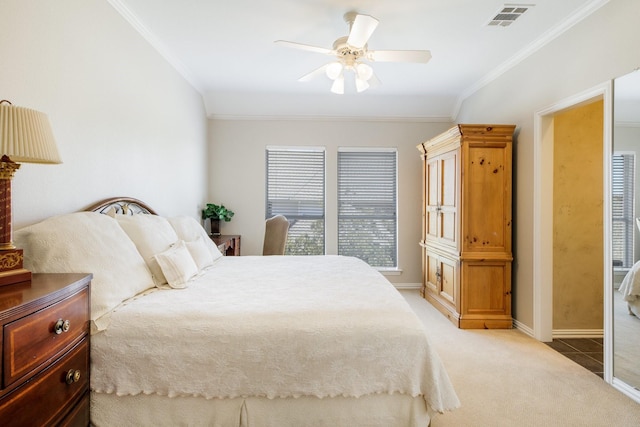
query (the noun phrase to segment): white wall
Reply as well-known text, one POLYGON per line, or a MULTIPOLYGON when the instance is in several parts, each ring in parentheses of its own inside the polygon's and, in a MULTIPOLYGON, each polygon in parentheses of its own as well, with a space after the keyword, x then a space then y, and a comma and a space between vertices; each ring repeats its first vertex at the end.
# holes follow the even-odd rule
POLYGON ((533 145, 534 113, 568 97, 580 93, 617 76, 624 75, 640 65, 640 52, 637 44, 640 39, 640 26, 636 24, 640 12, 640 2, 636 0, 612 0, 600 9, 485 87, 466 99, 456 121, 461 122, 477 122, 512 123, 517 125, 517 140, 514 146, 514 194, 515 198, 514 295, 513 307, 514 317, 526 326, 533 327, 533 176, 533 145))
POLYGON ((186 214, 198 217, 206 192, 206 116, 201 96, 136 32, 108 2, 101 0, 0 0, 0 99, 8 99, 15 105, 36 109, 48 114, 63 162, 59 165, 23 164, 13 180, 13 211, 14 229, 53 215, 79 210, 102 198, 125 195, 143 199, 163 215, 186 214))
POLYGON ((264 120, 209 120, 209 141, 210 145, 209 202, 222 203, 235 212, 233 221, 221 225, 221 233, 237 233, 242 235, 242 255, 256 255, 261 253, 264 233, 265 207, 265 149, 267 145, 290 146, 322 146, 326 148, 326 250, 328 254, 337 254, 337 148, 347 146, 396 147, 398 151, 399 252, 398 257, 399 266, 403 271, 401 275, 387 277, 394 283, 421 284, 421 256, 418 244, 421 231, 421 162, 416 145, 448 129, 452 123, 380 122, 369 121, 287 120, 274 121, 264 120))

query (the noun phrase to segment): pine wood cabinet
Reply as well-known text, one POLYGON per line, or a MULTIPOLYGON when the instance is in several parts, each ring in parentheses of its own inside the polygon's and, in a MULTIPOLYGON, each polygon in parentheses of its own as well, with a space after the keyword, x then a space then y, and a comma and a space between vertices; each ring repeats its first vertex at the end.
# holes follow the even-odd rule
POLYGON ((423 254, 423 296, 459 328, 512 328, 511 312, 512 214, 512 139, 515 125, 458 125, 428 141, 418 145, 423 163, 423 205, 421 246, 423 254))

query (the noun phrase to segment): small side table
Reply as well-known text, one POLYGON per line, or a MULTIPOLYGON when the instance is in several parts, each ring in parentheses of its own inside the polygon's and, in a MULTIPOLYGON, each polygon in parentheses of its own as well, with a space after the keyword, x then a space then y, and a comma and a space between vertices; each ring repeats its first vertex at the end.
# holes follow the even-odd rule
POLYGON ((240 256, 241 254, 240 248, 241 248, 241 235, 218 235, 216 236, 210 236, 212 240, 218 247, 221 253, 226 256, 240 256))
POLYGON ((89 356, 90 292, 91 274, 33 274, 31 283, 7 285, 0 288, 0 328, 3 332, 4 339, 0 338, 0 345, 4 361, 0 391, 0 421, 5 427, 30 425, 87 426, 90 421, 90 397, 89 392, 90 360, 89 356))

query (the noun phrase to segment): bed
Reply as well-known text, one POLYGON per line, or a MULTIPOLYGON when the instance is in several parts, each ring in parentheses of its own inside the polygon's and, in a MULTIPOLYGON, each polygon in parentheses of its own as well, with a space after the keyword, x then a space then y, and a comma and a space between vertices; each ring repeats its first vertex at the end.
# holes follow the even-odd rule
MULTIPOLYGON (((637 261, 627 273, 618 289, 618 290, 623 296, 624 301, 626 301, 629 313, 638 317, 640 317, 640 261, 637 261)), ((639 231, 640 229, 640 218, 636 218, 635 223, 639 231)))
POLYGON ((618 290, 623 296, 624 301, 626 301, 629 313, 634 315, 640 318, 640 261, 636 262, 625 276, 618 290))
POLYGON ((128 197, 99 202, 87 211, 56 216, 13 233, 15 243, 25 251, 25 267, 35 272, 93 272, 91 292, 91 419, 93 425, 180 426, 428 426, 433 415, 461 405, 439 358, 430 343, 424 326, 399 293, 381 274, 356 258, 339 256, 259 256, 223 257, 196 219, 188 217, 163 218, 142 202, 128 197))

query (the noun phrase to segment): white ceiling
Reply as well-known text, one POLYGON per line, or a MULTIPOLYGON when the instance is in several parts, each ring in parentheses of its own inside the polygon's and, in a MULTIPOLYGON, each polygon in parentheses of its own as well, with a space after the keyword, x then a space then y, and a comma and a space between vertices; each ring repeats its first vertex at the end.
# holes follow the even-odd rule
POLYGON ((509 27, 495 27, 486 25, 508 2, 493 0, 164 0, 108 0, 202 95, 210 117, 327 117, 450 120, 454 118, 463 99, 607 2, 608 0, 526 0, 517 4, 534 5, 509 27), (324 76, 307 83, 297 82, 298 78, 331 60, 331 56, 283 47, 273 42, 280 39, 329 48, 335 39, 348 34, 348 27, 342 17, 348 10, 371 15, 381 21, 367 44, 371 50, 404 49, 429 49, 433 57, 428 64, 398 63, 372 63, 373 69, 383 85, 361 93, 331 94, 329 90, 331 82, 324 76))

